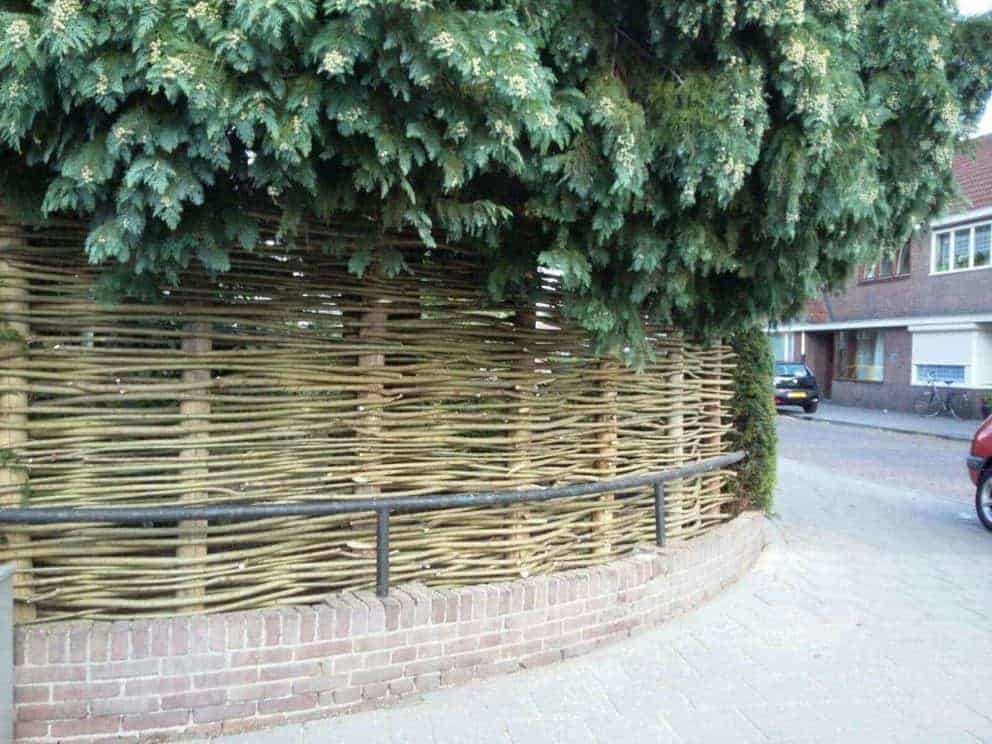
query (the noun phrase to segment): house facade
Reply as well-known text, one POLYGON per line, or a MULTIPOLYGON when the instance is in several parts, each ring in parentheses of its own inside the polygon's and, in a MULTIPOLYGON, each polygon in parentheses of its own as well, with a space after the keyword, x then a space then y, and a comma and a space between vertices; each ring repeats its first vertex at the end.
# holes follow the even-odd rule
POLYGON ((982 398, 992 393, 992 134, 974 141, 974 155, 956 157, 953 170, 967 203, 933 222, 897 254, 874 265, 859 267, 842 292, 825 293, 817 300, 808 304, 804 318, 771 329, 772 344, 777 360, 805 361, 820 382, 824 397, 839 404, 912 411, 914 401, 924 393, 928 378, 936 379, 941 388, 949 381, 953 388, 967 390, 973 415, 978 417, 982 398))

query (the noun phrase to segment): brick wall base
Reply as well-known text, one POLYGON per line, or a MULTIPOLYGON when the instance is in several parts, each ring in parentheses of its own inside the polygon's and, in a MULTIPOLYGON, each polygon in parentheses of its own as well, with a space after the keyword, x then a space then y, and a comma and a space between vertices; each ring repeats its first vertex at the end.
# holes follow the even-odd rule
POLYGON ((745 573, 764 547, 763 516, 748 512, 694 540, 646 550, 607 565, 506 583, 440 590, 413 584, 396 587, 385 600, 368 591, 344 592, 316 606, 145 621, 85 622, 19 627, 15 638, 16 739, 21 742, 71 742, 159 740, 244 731, 309 718, 324 717, 479 678, 556 662, 638 633, 697 606, 745 573))

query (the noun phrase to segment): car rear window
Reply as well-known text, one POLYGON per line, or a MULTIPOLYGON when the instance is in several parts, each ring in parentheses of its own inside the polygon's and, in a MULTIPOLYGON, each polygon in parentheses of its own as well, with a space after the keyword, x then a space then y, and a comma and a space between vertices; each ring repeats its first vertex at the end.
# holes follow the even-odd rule
POLYGON ((775 366, 775 376, 802 377, 807 376, 807 371, 804 365, 800 364, 784 363, 777 363, 775 366))

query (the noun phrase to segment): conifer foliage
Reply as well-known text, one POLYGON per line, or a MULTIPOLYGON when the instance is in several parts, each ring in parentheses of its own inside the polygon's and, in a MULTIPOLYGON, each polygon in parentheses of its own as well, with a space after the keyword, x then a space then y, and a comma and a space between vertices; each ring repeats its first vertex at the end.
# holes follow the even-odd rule
POLYGON ((111 286, 130 293, 181 283, 184 271, 197 262, 217 273, 227 269, 230 250, 255 248, 260 232, 248 208, 277 208, 283 215, 282 239, 293 240, 302 219, 349 220, 371 232, 350 257, 353 270, 403 271, 410 257, 376 245, 375 230, 409 230, 428 250, 439 240, 460 240, 486 255, 488 288, 496 295, 525 290, 541 266, 558 273, 567 292, 567 311, 609 348, 639 352, 644 318, 701 333, 723 333, 762 317, 781 318, 824 282, 837 281, 859 257, 899 244, 949 196, 951 154, 988 97, 992 36, 987 19, 960 20, 944 0, 620 0, 36 0, 0 2, 0 189, 6 202, 32 205, 45 215, 82 215, 91 224, 85 248, 91 261, 107 265, 111 286))

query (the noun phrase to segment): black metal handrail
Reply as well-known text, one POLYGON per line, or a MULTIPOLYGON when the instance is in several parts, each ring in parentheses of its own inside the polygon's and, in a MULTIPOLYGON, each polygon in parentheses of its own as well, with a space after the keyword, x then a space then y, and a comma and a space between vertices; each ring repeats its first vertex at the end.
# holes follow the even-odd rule
POLYGON ((0 509, 0 524, 106 523, 133 524, 203 520, 243 521, 294 516, 324 516, 368 512, 374 512, 377 518, 376 563, 376 594, 381 597, 387 596, 389 587, 389 517, 391 513, 413 513, 454 508, 508 505, 582 496, 654 486, 656 543, 664 546, 665 516, 665 483, 697 476, 732 465, 744 459, 746 453, 737 451, 679 467, 642 475, 628 476, 572 485, 522 490, 407 497, 373 497, 281 504, 232 504, 208 506, 72 508, 30 508, 0 509))

